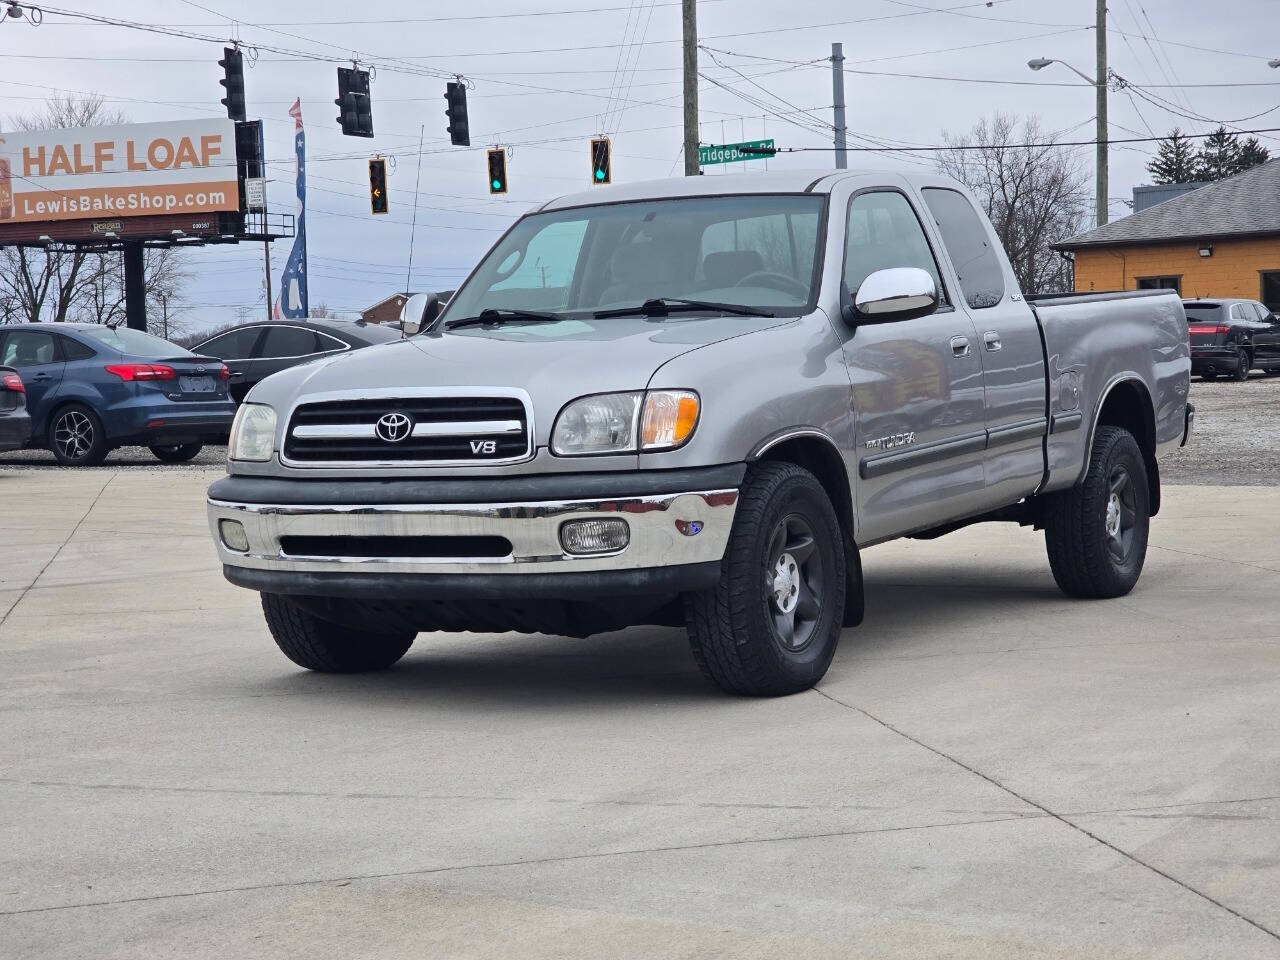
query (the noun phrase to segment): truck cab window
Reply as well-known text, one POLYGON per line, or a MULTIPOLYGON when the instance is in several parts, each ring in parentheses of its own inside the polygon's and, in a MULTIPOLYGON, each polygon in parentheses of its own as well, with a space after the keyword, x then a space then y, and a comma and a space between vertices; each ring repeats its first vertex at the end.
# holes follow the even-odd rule
POLYGON ((957 191, 937 188, 926 188, 921 191, 926 204, 936 223, 944 245, 957 274, 961 290, 969 307, 975 309, 992 307, 1000 304, 1004 294, 1004 272, 985 227, 967 198, 957 191))
POLYGON ((905 196, 892 190, 859 194, 851 200, 847 227, 844 278, 850 292, 855 294, 867 276, 879 270, 901 267, 914 267, 924 270, 933 277, 941 304, 946 302, 945 292, 937 265, 919 220, 905 196))

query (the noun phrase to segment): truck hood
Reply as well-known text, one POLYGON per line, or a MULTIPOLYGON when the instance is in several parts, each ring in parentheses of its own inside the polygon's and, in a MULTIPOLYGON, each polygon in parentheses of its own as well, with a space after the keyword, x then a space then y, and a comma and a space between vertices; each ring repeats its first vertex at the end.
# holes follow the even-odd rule
POLYGON ((534 401, 536 444, 546 446, 556 413, 570 400, 594 393, 645 389, 655 371, 668 361, 700 347, 795 321, 791 318, 727 317, 676 317, 661 320, 628 317, 603 320, 571 320, 550 324, 511 324, 490 328, 474 327, 415 336, 402 341, 366 348, 286 371, 264 380, 253 392, 252 399, 285 408, 315 395, 371 387, 411 390, 424 387, 487 387, 524 389, 534 401))

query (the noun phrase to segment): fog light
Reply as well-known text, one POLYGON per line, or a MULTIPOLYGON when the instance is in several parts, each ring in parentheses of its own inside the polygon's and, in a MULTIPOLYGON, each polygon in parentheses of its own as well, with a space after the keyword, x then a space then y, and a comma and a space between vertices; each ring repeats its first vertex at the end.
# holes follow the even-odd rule
POLYGON ((562 525, 560 531, 560 541, 566 553, 579 555, 613 553, 625 549, 629 543, 629 527, 625 520, 617 519, 570 520, 562 525))
POLYGON ((231 550, 239 552, 247 552, 250 546, 245 529, 240 521, 232 519, 220 519, 219 524, 219 532, 224 545, 231 550))

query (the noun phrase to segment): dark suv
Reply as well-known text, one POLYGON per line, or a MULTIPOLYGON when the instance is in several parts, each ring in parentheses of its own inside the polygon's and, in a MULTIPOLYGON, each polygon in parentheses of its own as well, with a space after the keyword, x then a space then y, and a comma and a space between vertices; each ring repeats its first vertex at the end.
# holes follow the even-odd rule
POLYGON ((129 445, 147 446, 163 462, 183 462, 195 456, 205 442, 225 442, 236 409, 228 394, 229 372, 219 360, 203 357, 160 338, 136 330, 91 324, 41 323, 0 327, 0 364, 16 369, 24 382, 32 429, 30 446, 49 448, 61 464, 82 466, 100 463, 113 448, 129 445))
POLYGON ((1280 317, 1257 301, 1242 299, 1189 299, 1183 301, 1188 323, 1193 373, 1211 381, 1221 373, 1239 381, 1246 380, 1251 369, 1258 368, 1269 374, 1280 374, 1280 317))
POLYGON ((281 320, 268 323, 250 323, 227 330, 194 346, 199 353, 221 359, 231 371, 231 395, 237 403, 242 401, 252 387, 269 375, 296 365, 351 350, 399 339, 401 335, 400 328, 356 321, 312 318, 303 320, 281 320))

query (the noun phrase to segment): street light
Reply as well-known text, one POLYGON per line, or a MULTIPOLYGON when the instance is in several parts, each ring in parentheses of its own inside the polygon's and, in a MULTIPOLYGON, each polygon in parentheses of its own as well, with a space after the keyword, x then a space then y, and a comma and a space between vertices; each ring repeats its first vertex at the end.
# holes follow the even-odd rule
POLYGON ((1272 68, 1280 68, 1280 59, 1273 59, 1268 62, 1268 66, 1272 68))
POLYGON ((1095 80, 1065 61, 1051 58, 1038 58, 1028 61, 1027 66, 1034 71, 1039 71, 1052 64, 1057 63, 1067 68, 1083 79, 1086 83, 1095 88, 1096 95, 1096 224, 1100 226, 1109 222, 1108 201, 1108 144, 1107 89, 1104 71, 1105 55, 1100 53, 1099 68, 1100 76, 1095 80))

